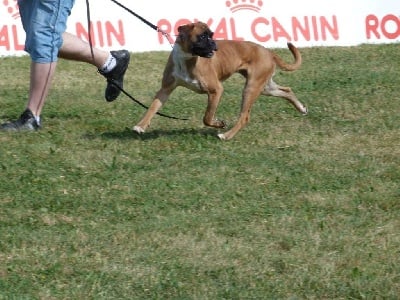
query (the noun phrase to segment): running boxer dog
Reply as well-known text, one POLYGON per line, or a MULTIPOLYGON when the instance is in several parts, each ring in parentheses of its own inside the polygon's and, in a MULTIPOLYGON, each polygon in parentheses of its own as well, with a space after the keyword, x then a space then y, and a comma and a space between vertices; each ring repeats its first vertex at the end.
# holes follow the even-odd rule
POLYGON ((286 99, 302 114, 307 114, 307 109, 297 98, 290 88, 278 85, 272 79, 276 66, 285 71, 293 71, 299 68, 302 60, 300 52, 293 44, 287 43, 288 47, 294 57, 294 64, 287 64, 276 54, 262 46, 249 41, 213 40, 213 33, 205 23, 199 22, 185 25, 179 27, 177 38, 164 70, 161 88, 156 94, 152 103, 141 120, 134 126, 133 130, 140 134, 145 132, 154 116, 168 99, 170 95, 176 87, 183 86, 195 92, 208 95, 208 105, 202 122, 207 126, 218 128, 226 128, 226 123, 214 117, 223 92, 222 82, 235 73, 239 73, 244 76, 246 80, 242 95, 241 111, 237 123, 229 130, 217 136, 222 140, 229 140, 234 137, 236 133, 248 123, 251 108, 256 99, 261 95, 280 97, 286 99))

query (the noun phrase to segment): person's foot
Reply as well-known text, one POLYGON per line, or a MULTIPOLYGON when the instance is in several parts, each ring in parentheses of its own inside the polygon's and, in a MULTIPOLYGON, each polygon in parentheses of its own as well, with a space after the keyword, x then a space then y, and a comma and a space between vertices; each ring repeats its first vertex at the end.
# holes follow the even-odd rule
POLYGON ((109 72, 105 73, 100 70, 99 69, 99 73, 103 75, 107 80, 107 85, 105 91, 105 99, 110 102, 115 100, 120 94, 123 87, 123 82, 124 76, 129 64, 130 59, 130 55, 129 51, 125 50, 120 50, 118 51, 110 51, 111 55, 116 59, 116 66, 109 72))
POLYGON ((40 129, 41 125, 40 124, 36 119, 33 114, 29 109, 26 109, 21 115, 19 119, 6 123, 1 124, 0 126, 0 130, 5 131, 35 131, 39 129, 40 129))

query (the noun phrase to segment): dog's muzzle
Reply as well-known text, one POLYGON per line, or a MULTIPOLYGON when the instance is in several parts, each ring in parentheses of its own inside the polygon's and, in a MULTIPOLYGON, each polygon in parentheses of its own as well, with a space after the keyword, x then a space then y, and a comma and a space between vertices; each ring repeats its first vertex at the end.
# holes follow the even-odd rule
POLYGON ((197 42, 192 44, 191 51, 193 55, 196 55, 201 57, 210 58, 214 55, 214 51, 218 51, 215 41, 208 35, 202 35, 199 37, 197 42))

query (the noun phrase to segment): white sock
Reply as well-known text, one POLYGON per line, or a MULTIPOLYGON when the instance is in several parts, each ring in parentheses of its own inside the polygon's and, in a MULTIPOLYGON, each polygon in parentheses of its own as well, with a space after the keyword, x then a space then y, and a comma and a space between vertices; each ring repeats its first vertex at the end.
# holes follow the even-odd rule
POLYGON ((103 73, 107 73, 111 71, 116 65, 117 62, 116 61, 115 57, 113 57, 110 53, 109 56, 104 64, 101 69, 101 70, 103 73))
POLYGON ((40 116, 35 116, 36 121, 39 125, 40 123, 40 116))

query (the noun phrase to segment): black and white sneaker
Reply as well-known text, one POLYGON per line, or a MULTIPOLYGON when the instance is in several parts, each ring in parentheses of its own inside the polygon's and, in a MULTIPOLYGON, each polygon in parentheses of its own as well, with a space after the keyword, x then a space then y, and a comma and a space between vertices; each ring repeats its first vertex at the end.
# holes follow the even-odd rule
POLYGON ((36 119, 31 111, 32 110, 26 109, 21 115, 19 119, 6 123, 1 124, 0 126, 0 130, 5 131, 37 131, 41 126, 40 124, 36 119))
POLYGON ((130 55, 129 51, 125 50, 120 50, 118 51, 110 51, 111 55, 116 59, 116 66, 109 72, 105 73, 100 70, 99 69, 99 73, 103 75, 107 80, 107 85, 105 91, 105 99, 109 102, 114 101, 120 94, 123 87, 123 82, 124 76, 129 64, 130 60, 130 55))

